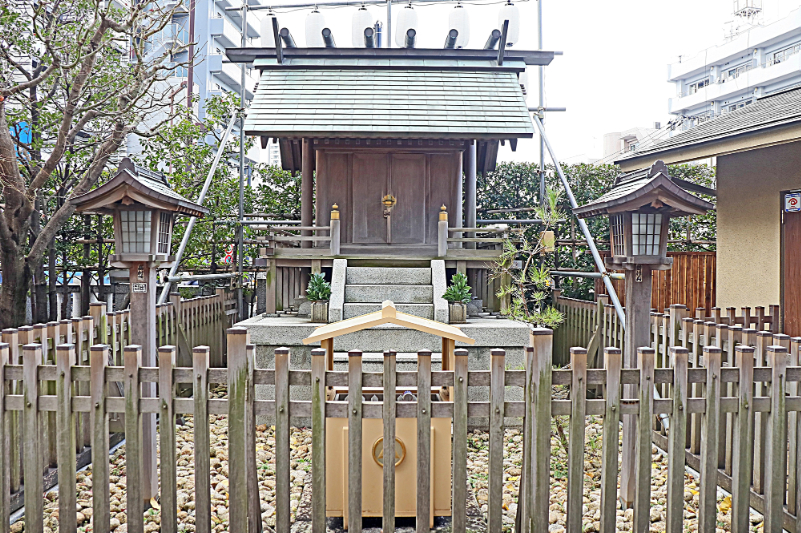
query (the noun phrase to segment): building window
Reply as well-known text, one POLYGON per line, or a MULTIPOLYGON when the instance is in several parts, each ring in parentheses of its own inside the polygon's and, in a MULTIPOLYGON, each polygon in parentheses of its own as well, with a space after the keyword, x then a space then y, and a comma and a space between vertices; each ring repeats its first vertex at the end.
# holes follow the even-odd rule
POLYGON ((632 213, 632 239, 633 255, 645 255, 652 256, 659 255, 659 250, 661 231, 662 214, 658 214, 650 213, 646 214, 640 213, 632 213))
POLYGON ((797 43, 781 50, 775 52, 769 57, 768 62, 768 66, 780 63, 785 61, 791 57, 791 56, 801 52, 801 43, 797 43))
POLYGON ((158 239, 158 253, 163 254, 169 253, 170 245, 170 239, 172 216, 169 212, 160 212, 160 219, 158 239))
POLYGON ((149 253, 151 226, 151 211, 131 211, 123 210, 121 213, 122 253, 149 253))
POLYGON ((610 220, 612 241, 613 256, 625 256, 625 244, 624 223, 623 214, 610 216, 610 220))
POLYGON ((751 104, 753 100, 749 99, 748 100, 742 101, 735 104, 729 105, 727 109, 728 112, 731 112, 751 104))
POLYGON ((721 76, 720 82, 724 83, 732 79, 740 78, 739 76, 752 69, 752 64, 748 63, 726 70, 721 76))
POLYGON ((695 94, 701 89, 709 85, 709 78, 706 78, 689 85, 688 90, 688 94, 695 94))

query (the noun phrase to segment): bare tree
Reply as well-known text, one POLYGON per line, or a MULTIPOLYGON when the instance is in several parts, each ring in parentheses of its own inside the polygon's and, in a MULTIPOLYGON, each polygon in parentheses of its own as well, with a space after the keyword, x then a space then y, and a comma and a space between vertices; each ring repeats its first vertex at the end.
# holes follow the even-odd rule
MULTIPOLYGON (((175 57, 186 48, 171 38, 176 28, 170 25, 178 2, 166 8, 155 2, 120 0, 8 0, 0 4, 0 182, 3 204, 0 214, 0 267, 3 277, 0 292, 0 327, 17 327, 25 321, 26 299, 33 279, 44 292, 44 257, 58 233, 74 212, 70 198, 88 191, 103 177, 106 166, 129 134, 151 135, 169 118, 172 87, 167 80, 175 69, 187 67, 175 57)), ((46 306, 43 293, 36 300, 46 306)))

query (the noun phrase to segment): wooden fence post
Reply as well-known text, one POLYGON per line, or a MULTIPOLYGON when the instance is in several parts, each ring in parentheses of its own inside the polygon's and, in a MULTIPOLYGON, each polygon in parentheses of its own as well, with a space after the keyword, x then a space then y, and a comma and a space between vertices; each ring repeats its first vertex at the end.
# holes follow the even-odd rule
MULTIPOLYGON (((194 438, 196 450, 210 450, 210 436, 208 402, 209 393, 208 388, 209 346, 200 346, 193 349, 194 438)), ((211 522, 210 511, 211 507, 210 486, 210 457, 208 453, 194 453, 195 477, 195 533, 211 533, 211 522)))
POLYGON ((673 378, 672 397, 673 405, 670 421, 668 456, 668 485, 666 533, 683 533, 684 503, 685 450, 687 429, 687 415, 686 406, 687 400, 688 352, 686 348, 673 346, 671 350, 671 358, 673 362, 673 378))
MULTIPOLYGON (((246 532, 247 528, 248 507, 245 446, 245 413, 247 371, 246 346, 248 339, 248 333, 246 328, 236 327, 228 330, 228 433, 229 467, 229 525, 230 531, 246 532)), ((283 481, 276 478, 276 488, 283 481)))
POLYGON ((245 420, 246 450, 245 448, 248 501, 248 533, 261 533, 262 529, 258 475, 256 443, 255 387, 254 379, 256 346, 252 344, 247 344, 245 349, 247 364, 246 403, 245 420))
MULTIPOLYGON (((321 348, 316 348, 311 350, 312 404, 312 533, 326 533, 326 463, 325 444, 326 440, 325 429, 326 418, 325 414, 326 398, 326 386, 325 382, 326 374, 325 362, 326 350, 321 348)), ((386 387, 387 373, 385 360, 385 407, 386 405, 386 387)), ((393 399, 395 395, 389 394, 393 399)))
MULTIPOLYGON (((383 393, 383 466, 383 499, 382 528, 386 531, 395 531, 395 456, 396 422, 396 351, 384 351, 383 393)), ((319 365, 324 365, 325 350, 320 349, 319 365)), ((324 398, 325 391, 324 386, 320 391, 324 398)))
POLYGON ((62 344, 57 347, 56 354, 57 378, 56 382, 57 408, 56 416, 59 499, 59 531, 65 533, 74 533, 78 530, 75 518, 77 504, 76 491, 76 462, 75 449, 76 431, 75 418, 72 408, 72 393, 73 387, 71 370, 75 363, 75 349, 73 344, 62 344))
POLYGON ((41 441, 41 422, 39 410, 39 389, 38 370, 42 357, 41 344, 24 344, 23 352, 23 439, 25 491, 24 495, 25 513, 25 531, 29 533, 43 533, 43 487, 41 441))
POLYGON ((362 351, 352 350, 348 353, 348 459, 347 463, 348 479, 347 511, 349 530, 354 533, 362 533, 362 437, 362 408, 362 351))
POLYGON ((106 399, 108 395, 108 387, 105 374, 108 363, 109 346, 100 344, 91 346, 90 351, 90 391, 91 401, 90 424, 92 435, 92 499, 93 503, 92 524, 92 530, 96 533, 106 533, 110 532, 109 473, 109 416, 106 410, 106 399))
MULTIPOLYGON (((754 443, 753 488, 758 494, 765 494, 765 482, 767 477, 765 460, 767 453, 765 448, 767 444, 766 435, 769 413, 765 412, 755 413, 754 443)), ((755 346, 755 364, 758 368, 767 366, 767 348, 770 344, 772 339, 771 333, 764 331, 757 331, 755 346)), ((763 382, 755 382, 755 397, 766 397, 769 385, 763 382)))
POLYGON ((601 522, 600 533, 616 533, 616 518, 619 453, 620 415, 622 352, 619 348, 607 347, 605 351, 606 386, 605 392, 606 400, 606 406, 603 424, 603 438, 601 488, 601 522))
POLYGON ((584 470, 584 444, 586 417, 587 386, 586 382, 587 370, 587 349, 574 347, 570 351, 572 378, 570 391, 571 405, 571 412, 569 426, 568 474, 567 500, 566 504, 567 516, 567 532, 572 533, 580 533, 582 530, 584 470))
MULTIPOLYGON (((166 345, 158 348, 160 412, 159 428, 160 440, 160 450, 159 454, 161 475, 160 485, 161 491, 161 510, 160 523, 162 533, 176 533, 178 528, 177 505, 177 480, 175 418, 174 401, 175 385, 173 376, 176 360, 176 350, 175 346, 166 345)), ((206 453, 206 450, 197 450, 196 453, 206 453)))
MULTIPOLYGON (((8 533, 10 529, 10 517, 11 513, 10 504, 10 467, 11 461, 8 453, 0 453, 0 533, 8 533)), ((9 390, 5 378, 5 368, 9 361, 9 345, 4 342, 0 344, 0 442, 7 451, 8 449, 8 439, 7 422, 11 418, 7 416, 6 403, 6 396, 9 390)))
POLYGON ((701 447, 700 498, 698 526, 698 531, 716 531, 716 504, 719 443, 720 406, 721 388, 720 380, 721 360, 721 349, 715 346, 704 346, 704 353, 705 365, 707 370, 706 389, 705 393, 706 404, 703 418, 701 447))
MULTIPOLYGON (((467 437, 468 375, 468 353, 466 349, 461 348, 454 350, 454 378, 453 399, 454 403, 452 485, 453 533, 465 533, 466 527, 466 500, 467 478, 467 437)), ((528 360, 533 349, 529 347, 526 350, 528 360)), ((531 478, 527 474, 520 479, 531 478)))
POLYGON ((533 328, 531 338, 534 350, 532 371, 533 379, 533 390, 531 396, 535 399, 530 429, 532 433, 532 454, 531 469, 532 489, 530 523, 530 531, 534 532, 547 531, 549 526, 550 452, 550 431, 536 431, 541 427, 551 427, 552 409, 551 401, 552 387, 552 354, 553 330, 545 328, 533 328))
MULTIPOLYGON (((500 349, 491 349, 491 356, 490 419, 489 424, 489 443, 488 522, 489 531, 501 531, 503 522, 503 470, 504 420, 505 412, 504 408, 505 390, 505 351, 500 349)), ((418 393, 423 394, 419 388, 418 393)))
POLYGON ((753 413, 754 347, 738 345, 735 350, 735 362, 739 370, 739 377, 737 390, 739 398, 734 430, 732 477, 732 517, 731 524, 733 533, 748 533, 750 526, 749 516, 751 480, 753 464, 754 411, 753 413))
POLYGON ((653 348, 641 347, 637 349, 638 363, 640 372, 639 395, 639 410, 638 414, 635 459, 636 470, 633 527, 636 532, 649 532, 650 518, 650 503, 652 460, 652 440, 651 436, 653 412, 655 352, 653 348))
MULTIPOLYGON (((19 491, 21 483, 21 470, 22 466, 21 455, 22 451, 20 446, 21 430, 21 417, 19 412, 12 412, 9 412, 9 440, 10 468, 10 490, 13 494, 19 491)), ((2 330, 2 342, 9 344, 9 357, 8 364, 15 365, 20 364, 19 357, 19 335, 17 330, 12 328, 2 330)), ((11 394, 21 394, 21 383, 17 380, 9 380, 7 386, 11 394)))
POLYGON ((788 358, 788 352, 785 347, 773 345, 767 348, 768 365, 772 368, 770 390, 771 411, 768 416, 765 444, 765 494, 764 533, 783 533, 783 507, 785 492, 787 465, 787 417, 785 401, 786 387, 786 373, 788 358))
POLYGON ((141 391, 141 383, 139 379, 139 369, 141 368, 142 354, 141 345, 129 345, 124 347, 124 367, 125 379, 124 383, 125 411, 125 417, 127 492, 127 516, 128 532, 133 533, 144 533, 144 522, 142 504, 144 496, 144 489, 143 468, 144 464, 142 434, 142 419, 140 407, 141 391))
MULTIPOLYGON (((421 349, 418 353, 417 397, 417 469, 416 478, 417 492, 416 533, 428 533, 432 525, 431 500, 431 400, 431 351, 421 349)), ((361 394, 361 386, 358 393, 361 394)))
MULTIPOLYGON (((289 404, 290 400, 289 391, 289 348, 283 347, 275 350, 275 469, 276 491, 275 495, 276 521, 276 531, 289 530, 290 521, 290 421, 289 404)), ((229 367, 230 365, 230 350, 231 342, 229 339, 229 367)))

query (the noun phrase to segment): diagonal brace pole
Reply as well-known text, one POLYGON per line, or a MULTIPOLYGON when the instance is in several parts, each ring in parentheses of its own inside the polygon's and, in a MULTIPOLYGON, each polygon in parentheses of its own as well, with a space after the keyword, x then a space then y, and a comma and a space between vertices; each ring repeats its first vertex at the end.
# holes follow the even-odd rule
MULTIPOLYGON (((620 322, 625 330, 626 323, 625 314, 603 261, 598 251, 594 240, 585 221, 579 218, 578 221, 579 226, 586 239, 592 255, 598 269, 602 277, 603 281, 620 322)), ((577 208, 578 205, 571 188, 564 174, 560 164, 548 139, 539 116, 534 113, 533 118, 535 123, 545 144, 569 199, 572 208, 577 208)))
MULTIPOLYGON (((192 215, 185 231, 178 249, 173 265, 170 269, 167 280, 158 300, 158 304, 165 304, 169 295, 171 284, 170 278, 175 276, 178 270, 184 252, 197 219, 198 218, 192 215)), ((219 145, 212 165, 207 176, 200 194, 196 203, 202 205, 210 187, 212 179, 224 151, 225 146, 232 131, 234 124, 239 117, 239 113, 234 113, 231 119, 219 145)))

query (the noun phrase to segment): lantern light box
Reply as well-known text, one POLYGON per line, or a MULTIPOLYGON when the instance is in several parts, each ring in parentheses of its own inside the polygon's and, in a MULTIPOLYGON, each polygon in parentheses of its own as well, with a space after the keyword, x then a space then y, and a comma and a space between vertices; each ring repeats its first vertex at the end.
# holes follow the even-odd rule
POLYGON ((655 269, 668 269, 672 264, 672 258, 667 257, 668 232, 670 218, 703 214, 713 208, 712 204, 688 192, 692 190, 699 192, 715 192, 709 189, 671 177, 664 162, 658 160, 651 167, 619 176, 610 190, 595 201, 572 210, 578 218, 589 218, 604 215, 609 215, 611 256, 606 259, 607 266, 613 269, 632 269, 637 264, 649 264, 655 269))
POLYGON ((105 184, 73 200, 77 212, 87 214, 101 214, 114 216, 115 254, 110 257, 112 266, 124 267, 133 262, 152 262, 161 267, 168 267, 174 259, 170 252, 174 217, 181 214, 201 217, 208 213, 207 209, 191 202, 172 190, 162 174, 136 166, 127 157, 121 163, 116 174, 105 184))

